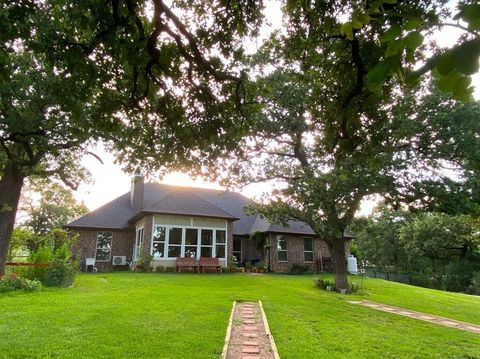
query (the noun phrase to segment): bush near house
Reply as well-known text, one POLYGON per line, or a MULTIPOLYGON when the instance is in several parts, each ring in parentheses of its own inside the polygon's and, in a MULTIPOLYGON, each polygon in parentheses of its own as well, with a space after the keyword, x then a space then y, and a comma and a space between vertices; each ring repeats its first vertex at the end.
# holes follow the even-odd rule
POLYGON ((39 290, 43 287, 42 286, 41 282, 37 280, 30 280, 26 278, 22 278, 13 272, 6 275, 0 279, 0 293, 9 292, 19 290, 34 291, 39 290))

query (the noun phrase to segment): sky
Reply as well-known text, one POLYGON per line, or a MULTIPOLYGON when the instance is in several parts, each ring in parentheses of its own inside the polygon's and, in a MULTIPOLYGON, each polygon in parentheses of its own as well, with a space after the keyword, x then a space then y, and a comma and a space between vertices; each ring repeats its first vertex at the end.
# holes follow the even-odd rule
MULTIPOLYGON (((89 154, 84 157, 81 164, 91 173, 92 182, 87 184, 81 184, 75 195, 78 200, 85 203, 90 210, 97 208, 130 190, 131 175, 123 172, 121 165, 115 163, 115 157, 106 151, 101 143, 91 150, 102 159, 103 164, 89 154)), ((190 186, 217 189, 224 189, 220 185, 198 179, 194 180, 184 173, 174 172, 167 175, 162 179, 150 178, 149 181, 182 186, 190 186)), ((265 12, 268 16, 270 25, 263 28, 259 38, 247 46, 253 51, 261 45, 263 39, 268 35, 271 30, 281 26, 281 12, 277 1, 267 1, 265 12)), ((449 27, 438 31, 434 36, 439 46, 448 48, 454 44, 460 35, 459 30, 449 27)), ((253 199, 265 192, 269 192, 275 185, 253 184, 242 189, 241 194, 253 199)), ((376 204, 376 200, 365 200, 362 204, 358 215, 369 215, 376 204)), ((475 88, 474 98, 480 99, 480 72, 472 77, 472 82, 475 88)))

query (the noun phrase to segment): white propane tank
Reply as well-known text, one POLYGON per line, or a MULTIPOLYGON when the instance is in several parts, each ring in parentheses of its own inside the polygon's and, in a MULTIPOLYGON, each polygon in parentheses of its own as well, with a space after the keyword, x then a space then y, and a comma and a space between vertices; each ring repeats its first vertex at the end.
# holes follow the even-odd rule
POLYGON ((352 274, 356 274, 358 273, 357 260, 353 255, 351 255, 347 257, 347 269, 348 273, 352 274))

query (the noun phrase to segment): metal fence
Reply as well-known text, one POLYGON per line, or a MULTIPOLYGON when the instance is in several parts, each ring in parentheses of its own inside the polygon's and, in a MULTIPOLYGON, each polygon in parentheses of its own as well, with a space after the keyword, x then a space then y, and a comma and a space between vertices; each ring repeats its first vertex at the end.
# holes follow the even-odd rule
POLYGON ((384 268, 372 267, 366 267, 362 268, 366 276, 373 278, 378 278, 387 280, 397 282, 408 284, 412 284, 413 279, 409 276, 405 274, 397 273, 392 273, 387 271, 386 272, 384 268))

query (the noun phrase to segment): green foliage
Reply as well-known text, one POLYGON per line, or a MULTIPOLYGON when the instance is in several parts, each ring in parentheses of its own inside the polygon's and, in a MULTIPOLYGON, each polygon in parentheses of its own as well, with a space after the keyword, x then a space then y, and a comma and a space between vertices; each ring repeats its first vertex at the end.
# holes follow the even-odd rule
POLYGON ((82 203, 78 203, 74 197, 72 191, 57 183, 42 179, 33 179, 24 189, 24 194, 22 197, 20 205, 22 209, 29 218, 22 224, 32 230, 35 235, 44 235, 55 228, 59 228, 84 214, 88 213, 88 208, 82 203))
POLYGON ((52 286, 67 287, 73 285, 76 275, 78 272, 79 263, 72 259, 71 247, 74 243, 76 237, 70 237, 66 231, 58 230, 56 238, 54 234, 46 239, 40 247, 35 251, 31 252, 28 261, 32 263, 50 264, 46 267, 27 267, 21 269, 21 274, 27 278, 41 281, 46 286, 52 286))
POLYGON ((391 212, 385 211, 370 219, 357 221, 353 227, 357 237, 355 241, 367 262, 390 269, 389 271, 407 273, 411 278, 412 284, 436 288, 451 291, 468 291, 473 282, 474 272, 480 269, 480 239, 478 235, 478 225, 474 218, 466 216, 451 216, 439 213, 422 213, 414 214, 402 212, 391 212))
POLYGON ((65 259, 61 257, 65 254, 59 254, 52 262, 48 268, 45 274, 44 282, 43 282, 45 286, 53 287, 68 287, 73 285, 76 276, 78 272, 78 262, 73 262, 69 259, 71 258, 65 259))
POLYGON ((0 279, 0 293, 10 292, 18 290, 35 291, 41 290, 42 286, 41 282, 37 280, 30 280, 26 278, 23 278, 19 276, 14 272, 6 275, 0 279))
POLYGON ((149 254, 149 252, 143 249, 142 248, 141 254, 140 252, 138 263, 140 266, 140 270, 143 272, 148 272, 152 270, 151 263, 152 262, 154 258, 153 256, 149 254))
POLYGON ((316 287, 320 289, 330 291, 334 290, 335 286, 334 282, 331 280, 323 278, 316 278, 314 281, 316 287))
POLYGON ((290 275, 291 274, 298 275, 302 275, 307 273, 309 269, 310 268, 306 265, 298 264, 292 264, 289 270, 290 275))

